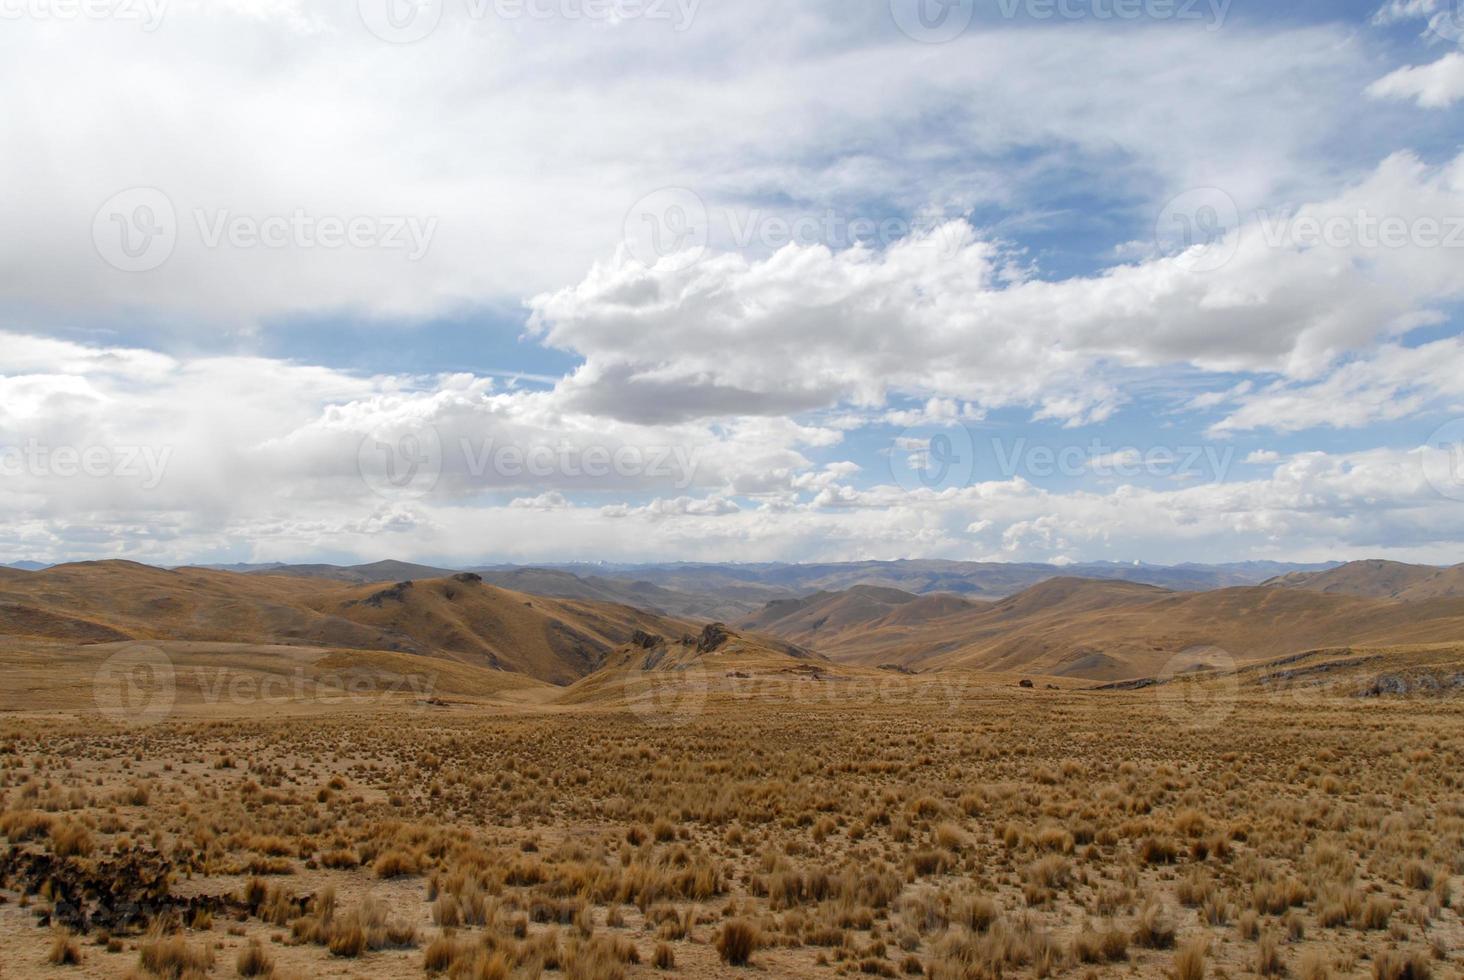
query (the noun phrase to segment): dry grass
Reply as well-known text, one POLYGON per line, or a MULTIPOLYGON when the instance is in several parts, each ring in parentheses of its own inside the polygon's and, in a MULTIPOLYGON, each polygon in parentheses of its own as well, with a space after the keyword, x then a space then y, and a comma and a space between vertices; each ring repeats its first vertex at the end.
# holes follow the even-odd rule
POLYGON ((663 729, 611 708, 488 716, 468 709, 224 720, 128 730, 54 722, 0 725, 0 959, 112 977, 139 967, 149 977, 363 975, 461 978, 719 976, 734 968, 769 977, 856 975, 948 978, 1117 974, 1184 979, 1282 974, 1307 980, 1370 974, 1385 980, 1460 974, 1464 927, 1452 905, 1464 867, 1464 729, 1449 702, 1316 706, 1241 699, 1226 727, 1190 730, 1145 692, 1041 692, 1043 711, 1007 687, 987 689, 954 711, 914 698, 843 703, 836 689, 814 702, 712 701, 689 723, 663 729), (64 896, 113 887, 150 891, 149 914, 129 921, 68 923, 64 896))
POLYGON ((734 920, 726 923, 718 934, 716 941, 716 948, 719 956, 723 962, 733 966, 744 966, 748 964, 758 945, 758 931, 756 925, 744 920, 734 920))
POLYGON ((156 976, 173 980, 198 974, 205 974, 212 968, 214 961, 212 950, 205 946, 190 945, 182 935, 163 936, 154 935, 142 944, 139 959, 141 967, 156 976))

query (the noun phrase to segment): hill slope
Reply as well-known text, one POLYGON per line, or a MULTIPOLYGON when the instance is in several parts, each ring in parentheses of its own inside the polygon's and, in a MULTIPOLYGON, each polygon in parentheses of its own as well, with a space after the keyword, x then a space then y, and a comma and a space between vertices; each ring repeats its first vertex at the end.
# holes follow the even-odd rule
POLYGON ((1449 592, 1448 587, 1424 587, 1428 583, 1441 578, 1458 586, 1464 586, 1461 568, 1436 568, 1431 565, 1410 565, 1394 561, 1356 561, 1323 571, 1299 571, 1262 583, 1283 589, 1303 589, 1307 592, 1322 592, 1331 595, 1363 596, 1374 599, 1405 599, 1415 589, 1424 589, 1413 598, 1443 599, 1447 595, 1464 595, 1464 592, 1449 592))
MULTIPOLYGON (((1326 646, 1447 642, 1464 638, 1464 600, 1444 599, 1403 602, 1271 587, 1234 588, 1201 593, 1179 593, 1131 583, 1056 578, 995 604, 972 604, 912 620, 894 612, 837 632, 825 632, 814 646, 837 661, 864 665, 891 664, 923 670, 958 668, 1109 680, 1156 675, 1177 656, 1194 647, 1219 647, 1219 658, 1244 663, 1326 646)), ((824 596, 815 604, 759 623, 794 642, 808 642, 807 617, 811 608, 845 608, 838 596, 824 596)))
POLYGON ((678 636, 698 630, 697 624, 647 613, 622 605, 534 597, 495 588, 472 574, 392 585, 354 585, 327 580, 191 569, 163 570, 128 562, 102 562, 71 565, 0 578, 0 634, 81 643, 130 639, 281 645, 398 652, 517 672, 557 684, 567 684, 595 669, 606 654, 644 628, 678 636))

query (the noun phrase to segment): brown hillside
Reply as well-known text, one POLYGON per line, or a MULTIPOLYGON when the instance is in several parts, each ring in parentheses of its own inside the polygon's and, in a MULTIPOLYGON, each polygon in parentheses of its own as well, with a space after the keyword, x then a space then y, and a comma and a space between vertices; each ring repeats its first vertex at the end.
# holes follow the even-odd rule
POLYGON ((0 580, 0 632, 14 636, 96 643, 124 639, 277 645, 400 652, 519 672, 556 684, 567 684, 596 668, 604 656, 641 628, 679 636, 699 627, 607 603, 541 599, 488 586, 472 575, 389 586, 348 584, 327 580, 188 569, 168 571, 128 562, 111 561, 63 566, 0 580))
POLYGON ((1366 560, 1353 562, 1326 571, 1295 573, 1270 580, 1265 585, 1324 593, 1376 598, 1401 598, 1411 589, 1422 585, 1439 574, 1443 570, 1432 566, 1414 565, 1382 560, 1366 560))
POLYGON ((1109 680, 1157 675, 1178 655, 1194 647, 1219 647, 1222 657, 1240 664, 1326 646, 1447 642, 1464 638, 1464 600, 1446 599, 1408 603, 1271 587, 1234 588, 1203 593, 1174 593, 1151 587, 1104 581, 1058 579, 987 607, 976 605, 917 623, 876 622, 818 643, 816 648, 841 662, 874 665, 890 664, 923 670, 957 668, 1109 680))
POLYGON ((567 684, 597 669, 610 651, 629 640, 637 630, 654 630, 678 636, 694 631, 694 624, 663 618, 624 606, 527 596, 487 585, 471 572, 445 579, 353 588, 343 594, 332 592, 309 601, 322 614, 393 637, 397 648, 419 653, 439 653, 467 662, 520 672, 556 684, 567 684))

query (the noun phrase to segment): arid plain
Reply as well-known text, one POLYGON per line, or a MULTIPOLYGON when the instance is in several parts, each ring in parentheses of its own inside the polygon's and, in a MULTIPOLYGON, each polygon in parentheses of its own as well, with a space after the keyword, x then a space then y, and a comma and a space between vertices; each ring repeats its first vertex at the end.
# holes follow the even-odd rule
POLYGON ((508 592, 469 572, 432 579, 367 582, 104 563, 0 574, 0 709, 0 976, 446 976, 1135 976, 1452 977, 1464 975, 1464 723, 1464 611, 1455 571, 1364 564, 1250 587, 1181 593, 1130 583, 1053 579, 994 602, 872 585, 775 602, 727 625, 597 600, 508 592))

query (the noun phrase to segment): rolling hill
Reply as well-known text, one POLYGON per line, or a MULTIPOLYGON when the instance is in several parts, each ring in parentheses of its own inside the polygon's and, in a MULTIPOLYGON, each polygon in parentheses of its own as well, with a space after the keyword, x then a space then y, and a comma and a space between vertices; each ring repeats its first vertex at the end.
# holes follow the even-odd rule
POLYGON ((913 598, 882 609, 862 596, 827 595, 796 609, 778 605, 748 623, 795 642, 809 644, 839 662, 869 665, 895 665, 924 671, 951 668, 1028 673, 1110 681, 1158 674, 1178 656, 1195 648, 1219 648, 1216 659, 1245 663, 1327 646, 1447 642, 1464 638, 1464 600, 1441 599, 1406 602, 1270 587, 1245 587, 1186 594, 1132 583, 1070 579, 1050 580, 998 603, 949 606, 920 616, 913 598), (825 628, 824 611, 846 613, 837 630, 825 628), (854 608, 867 614, 862 621, 846 615, 854 608))
POLYGON ((743 632, 720 624, 707 624, 699 634, 679 638, 643 633, 611 653, 600 669, 572 685, 558 700, 565 704, 626 704, 645 716, 696 711, 704 699, 713 693, 739 690, 747 695, 774 682, 781 693, 788 693, 787 685, 817 684, 858 672, 838 666, 817 653, 762 635, 743 632))
POLYGON ((1174 566, 1103 562, 1065 566, 1049 564, 914 560, 810 564, 781 564, 554 565, 575 574, 618 580, 634 579, 692 595, 714 593, 763 604, 779 599, 804 597, 820 592, 842 592, 863 584, 918 594, 949 593, 972 599, 1002 599, 1053 578, 1071 577, 1143 583, 1181 591, 1197 591, 1258 584, 1280 575, 1326 570, 1331 564, 1304 565, 1267 562, 1250 562, 1220 565, 1189 564, 1174 566))
MULTIPOLYGON (((955 669, 1099 681, 1153 676, 1196 647, 1218 662, 1244 664, 1326 647, 1441 643, 1464 639, 1464 600, 1456 592, 1461 571, 1364 562, 1254 586, 1191 592, 1114 579, 1050 578, 994 603, 948 593, 923 594, 868 584, 801 597, 779 597, 722 630, 733 639, 726 650, 700 650, 706 618, 663 614, 610 598, 624 594, 622 583, 536 570, 503 572, 506 579, 539 589, 588 590, 594 597, 553 597, 502 588, 475 572, 435 575, 439 569, 390 563, 331 578, 190 568, 160 569, 129 562, 111 561, 59 566, 36 572, 0 570, 0 636, 71 646, 147 641, 396 654, 521 675, 563 688, 601 671, 641 663, 659 644, 660 662, 678 669, 736 650, 757 651, 778 671, 828 658, 827 665, 928 671, 955 669), (363 583, 350 578, 420 568, 435 577, 363 583), (1355 593, 1388 590, 1388 598, 1355 593)), ((633 594, 666 599, 663 587, 647 583, 633 594)))
POLYGON ((555 684, 567 684, 595 669, 604 656, 642 629, 678 636, 700 630, 699 624, 646 613, 625 605, 535 597, 492 587, 470 572, 442 579, 409 580, 385 587, 315 579, 190 569, 164 570, 128 562, 113 561, 70 565, 0 577, 0 635, 80 643, 148 640, 279 645, 395 652, 520 673, 555 684))
POLYGON ((1296 589, 1321 593, 1364 597, 1401 599, 1407 601, 1440 598, 1464 597, 1464 565, 1447 568, 1409 564, 1380 560, 1355 561, 1326 571, 1293 573, 1270 580, 1263 584, 1273 587, 1296 589))

